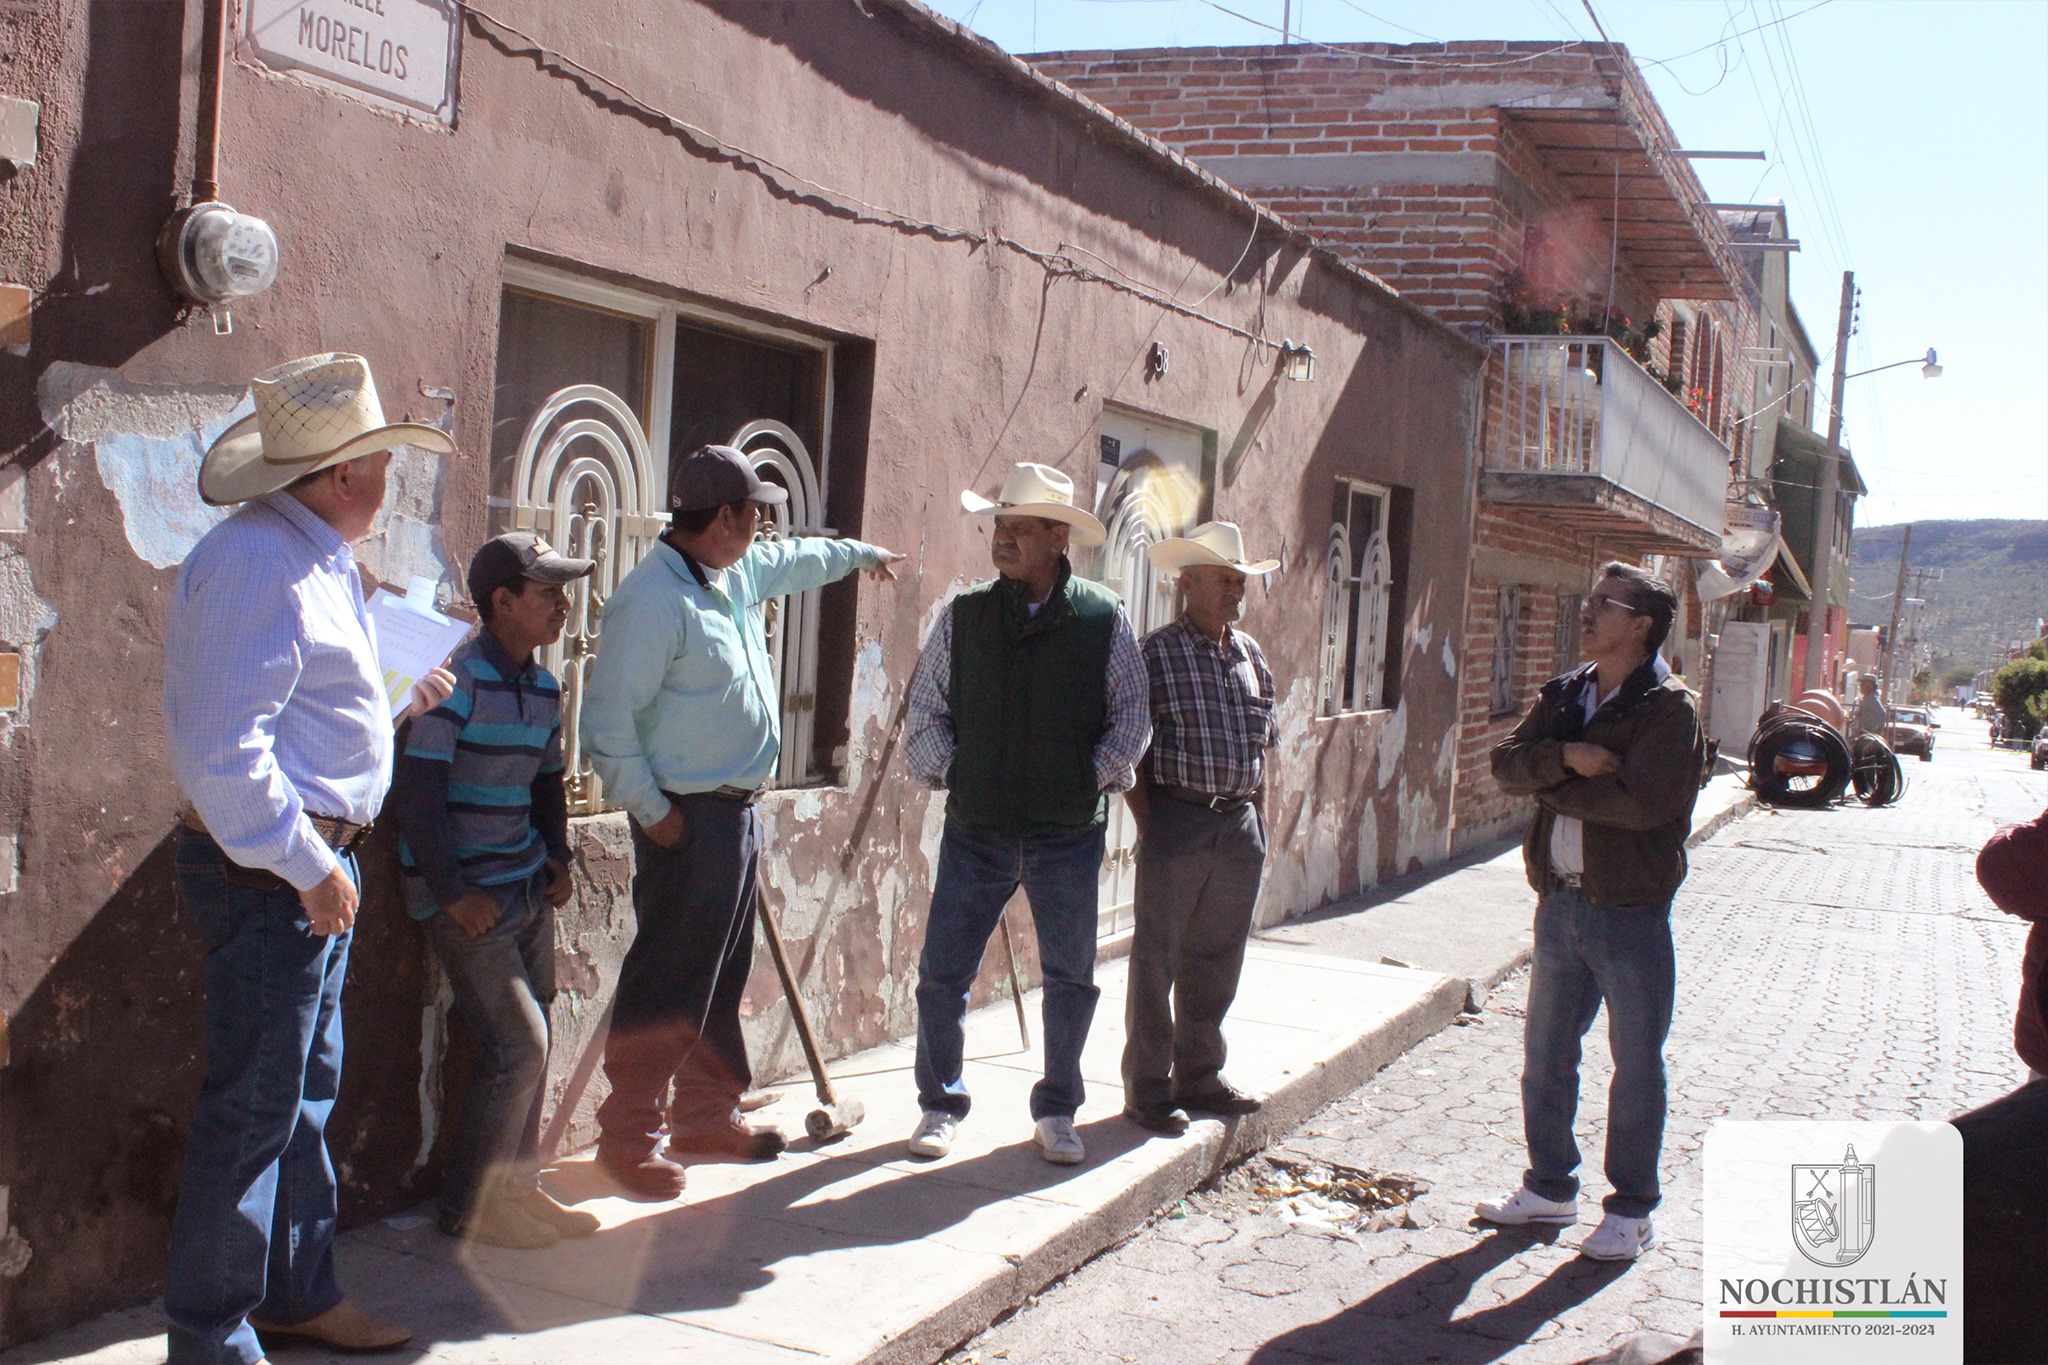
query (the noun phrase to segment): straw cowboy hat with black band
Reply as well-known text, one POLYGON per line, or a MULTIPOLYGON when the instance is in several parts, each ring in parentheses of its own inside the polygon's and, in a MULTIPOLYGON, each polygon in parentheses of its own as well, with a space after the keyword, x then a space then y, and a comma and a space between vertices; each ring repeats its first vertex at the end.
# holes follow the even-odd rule
POLYGON ((1264 576, 1278 568, 1281 562, 1275 558, 1248 562, 1240 528, 1230 521, 1210 521, 1197 526, 1188 536, 1163 539, 1147 547, 1148 556, 1156 569, 1165 574, 1174 575, 1187 568, 1204 566, 1225 567, 1250 576, 1264 576))
POLYGON ((1107 538, 1106 529, 1096 517, 1075 505, 1073 480, 1057 469, 1029 462, 1014 465, 1006 476, 999 497, 992 501, 969 490, 961 493, 961 504, 967 511, 979 515, 1033 516, 1061 522, 1071 527, 1070 544, 1082 548, 1100 546, 1107 538))
POLYGON ((209 505, 224 506, 245 502, 283 488, 309 474, 402 445, 445 456, 456 453, 452 439, 436 427, 410 422, 386 423, 367 361, 360 354, 328 353, 292 360, 257 374, 250 383, 256 411, 225 430, 205 454, 198 480, 200 497, 209 505))

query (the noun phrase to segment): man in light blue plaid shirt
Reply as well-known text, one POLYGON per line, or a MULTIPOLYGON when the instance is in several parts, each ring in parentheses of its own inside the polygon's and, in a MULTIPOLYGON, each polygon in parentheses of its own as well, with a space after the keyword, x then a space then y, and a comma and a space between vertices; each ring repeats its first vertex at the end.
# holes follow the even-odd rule
MULTIPOLYGON (((343 1350, 390 1349, 410 1339, 407 1330, 374 1321, 343 1297, 332 1269, 337 1187, 323 1132, 338 1089, 342 1049, 340 998, 360 886, 353 850, 377 814, 392 771, 393 722, 351 542, 368 534, 381 504, 394 445, 451 454, 452 442, 434 427, 384 423, 367 365, 359 356, 322 355, 280 366, 255 377, 256 414, 226 431, 206 454, 199 489, 208 503, 245 505, 200 540, 181 571, 166 614, 165 718, 173 767, 190 803, 175 855, 179 900, 204 939, 207 1001, 206 1077, 193 1117, 166 1273, 170 1365, 254 1365, 265 1356, 257 1335, 305 1339, 343 1350)), ((446 698, 454 679, 440 670, 412 696, 414 709, 446 698)))

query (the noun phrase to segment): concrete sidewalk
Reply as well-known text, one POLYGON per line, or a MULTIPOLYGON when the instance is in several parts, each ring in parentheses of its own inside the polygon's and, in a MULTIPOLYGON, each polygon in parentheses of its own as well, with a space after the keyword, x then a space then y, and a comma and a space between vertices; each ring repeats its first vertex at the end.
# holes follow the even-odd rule
MULTIPOLYGON (((585 1157, 569 1160, 546 1177, 551 1190, 604 1219, 597 1236, 535 1253, 456 1244, 415 1214, 346 1233, 336 1249, 343 1283, 367 1310, 415 1328, 415 1343, 386 1359, 458 1362, 927 1362, 1124 1236, 1236 1158, 1265 1145, 1456 1017, 1462 1007, 1527 961, 1531 897, 1513 848, 1417 875, 1267 932, 1252 945, 1229 1031, 1234 1081, 1273 1096, 1261 1115, 1235 1124, 1201 1120, 1180 1140, 1156 1138, 1119 1118, 1124 965, 1119 959, 1097 969, 1103 997, 1083 1064, 1090 1095, 1080 1120, 1090 1157, 1077 1168, 1047 1165, 1033 1147, 1025 1097, 1039 1066, 1037 1048, 1023 1049, 1009 1003, 975 1012, 968 1024, 969 1081, 977 1103, 952 1156, 934 1164, 908 1159, 903 1145, 917 1118, 907 1041, 839 1060, 832 1069, 842 1089, 867 1105, 867 1121, 843 1141, 813 1150, 806 1139, 774 1163, 696 1165, 683 1202, 648 1206, 614 1197, 585 1157)), ((3 1365, 64 1361, 127 1365, 163 1359, 161 1312, 152 1305, 111 1315, 0 1355, 3 1365)), ((1702 795, 1695 838, 1747 809, 1747 796, 1724 777, 1702 795)), ((810 1091, 794 1081, 766 1116, 801 1134, 810 1091)), ((289 1348, 285 1362, 340 1359, 309 1348, 289 1348)))

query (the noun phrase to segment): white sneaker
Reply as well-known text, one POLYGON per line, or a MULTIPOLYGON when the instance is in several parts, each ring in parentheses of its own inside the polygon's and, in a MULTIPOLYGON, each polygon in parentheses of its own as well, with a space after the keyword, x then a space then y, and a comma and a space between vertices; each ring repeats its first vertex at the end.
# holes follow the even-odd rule
POLYGON ((915 1156, 934 1159, 948 1155, 955 1138, 960 1121, 958 1117, 944 1111, 925 1111, 908 1145, 908 1151, 915 1156))
POLYGON ((1481 1202, 1475 1206, 1476 1216, 1485 1221, 1504 1226, 1539 1225, 1571 1225, 1578 1221, 1577 1198, 1565 1201, 1553 1201, 1542 1198, 1526 1187, 1519 1188, 1510 1198, 1500 1202, 1481 1202))
POLYGON ((1085 1160, 1085 1148, 1070 1117, 1047 1117, 1036 1121, 1035 1137, 1045 1161, 1065 1165, 1079 1164, 1085 1160))
POLYGON ((1649 1218, 1634 1218, 1608 1213, 1595 1230, 1580 1246, 1580 1254, 1592 1259, 1607 1261, 1633 1260, 1656 1244, 1653 1223, 1649 1218))

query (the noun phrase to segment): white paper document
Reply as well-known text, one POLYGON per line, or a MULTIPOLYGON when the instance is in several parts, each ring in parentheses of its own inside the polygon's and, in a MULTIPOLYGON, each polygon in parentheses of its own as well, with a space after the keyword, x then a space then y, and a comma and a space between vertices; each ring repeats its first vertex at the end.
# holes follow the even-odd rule
POLYGON ((395 720, 407 706, 411 687, 435 667, 441 665, 472 629, 469 623, 446 616, 434 608, 435 582, 425 577, 414 577, 403 597, 380 587, 366 605, 376 633, 376 647, 392 716, 395 720))

